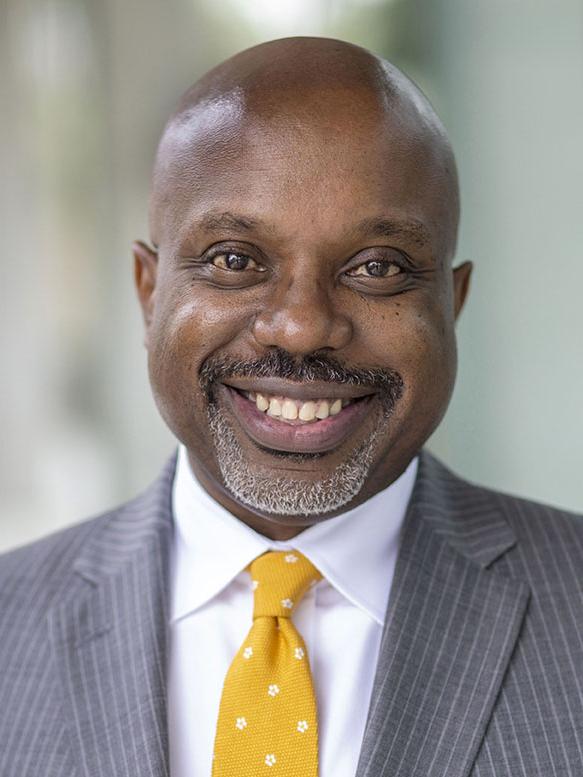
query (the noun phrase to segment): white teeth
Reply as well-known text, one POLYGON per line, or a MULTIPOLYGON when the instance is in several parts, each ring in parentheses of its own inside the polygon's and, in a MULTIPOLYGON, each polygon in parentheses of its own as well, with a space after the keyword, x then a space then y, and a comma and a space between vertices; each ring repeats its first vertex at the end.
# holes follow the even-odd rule
POLYGON ((257 408, 262 412, 266 411, 269 407, 270 403, 268 399, 263 395, 257 392, 255 401, 257 408))
POLYGON ((277 417, 281 416, 282 412, 282 404, 278 399, 272 398, 269 403, 269 407, 267 411, 268 415, 272 416, 277 417))
POLYGON ((277 399, 269 399, 269 406, 267 409, 267 415, 271 415, 277 418, 281 415, 281 402, 277 399))
POLYGON ((341 399, 336 399, 330 406, 330 407, 329 411, 330 415, 335 415, 339 413, 341 411, 342 407, 342 403, 341 399))
POLYGON ((315 419, 316 415, 316 403, 312 401, 304 402, 300 408, 298 416, 300 420, 307 421, 311 421, 315 419))
POLYGON ((298 416, 298 409, 296 404, 293 400, 289 399, 285 399, 283 403, 282 410, 282 416, 287 420, 295 420, 298 416))
POLYGON ((271 397, 258 392, 245 392, 248 398, 255 403, 258 410, 276 418, 281 418, 287 421, 295 421, 312 422, 336 415, 353 400, 348 399, 314 400, 301 401, 285 397, 271 397))

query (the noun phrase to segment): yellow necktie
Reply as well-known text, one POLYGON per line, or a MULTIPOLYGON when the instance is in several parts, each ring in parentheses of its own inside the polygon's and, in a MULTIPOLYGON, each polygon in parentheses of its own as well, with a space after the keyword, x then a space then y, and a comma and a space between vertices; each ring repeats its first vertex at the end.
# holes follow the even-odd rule
POLYGON ((298 551, 288 552, 269 552, 259 557, 249 566, 254 592, 253 626, 227 672, 220 705, 212 773, 213 777, 253 777, 270 774, 285 777, 318 777, 318 742, 317 709, 305 643, 289 617, 309 587, 321 578, 319 571, 298 551))

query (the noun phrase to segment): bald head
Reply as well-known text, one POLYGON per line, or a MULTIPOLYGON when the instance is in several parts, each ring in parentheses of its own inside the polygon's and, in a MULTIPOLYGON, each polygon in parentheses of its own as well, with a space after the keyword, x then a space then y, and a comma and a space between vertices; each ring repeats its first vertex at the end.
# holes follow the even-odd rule
POLYGON ((370 151, 413 154, 416 160, 418 184, 422 188, 424 177, 432 187, 439 181, 444 217, 447 222, 447 246, 443 249, 451 257, 454 251, 459 213, 458 185, 454 158, 444 127, 427 99, 414 83, 393 65, 358 46, 332 39, 297 37, 268 42, 241 52, 210 71, 187 91, 165 129, 159 146, 154 172, 150 213, 152 240, 159 245, 168 230, 176 231, 176 209, 183 210, 204 187, 213 170, 236 169, 245 152, 261 153, 261 147, 271 152, 277 143, 276 155, 290 154, 299 171, 311 168, 310 154, 318 156, 336 146, 335 157, 342 156, 344 146, 351 143, 361 148, 364 156, 370 151))
POLYGON ((395 108, 400 101, 413 105, 418 119, 438 132, 443 133, 441 123, 427 100, 417 87, 404 74, 391 64, 359 46, 333 39, 296 37, 267 42, 238 53, 206 74, 185 93, 174 119, 182 117, 198 104, 220 100, 226 95, 235 93, 244 98, 250 110, 258 110, 263 114, 281 109, 282 103, 296 106, 308 98, 320 98, 330 92, 365 93, 389 107, 395 108))

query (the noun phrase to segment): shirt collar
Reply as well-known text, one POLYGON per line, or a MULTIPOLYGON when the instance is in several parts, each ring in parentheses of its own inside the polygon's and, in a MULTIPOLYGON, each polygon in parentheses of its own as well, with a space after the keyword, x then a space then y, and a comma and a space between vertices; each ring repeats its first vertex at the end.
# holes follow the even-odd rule
POLYGON ((353 509, 308 528, 287 543, 274 541, 256 532, 234 516, 210 496, 193 475, 185 447, 180 445, 173 487, 173 511, 176 529, 175 536, 171 607, 171 620, 175 621, 202 607, 218 594, 259 555, 270 550, 296 549, 309 559, 336 590, 380 624, 384 624, 385 612, 398 548, 400 531, 416 477, 418 462, 416 457, 401 476, 387 488, 353 509))

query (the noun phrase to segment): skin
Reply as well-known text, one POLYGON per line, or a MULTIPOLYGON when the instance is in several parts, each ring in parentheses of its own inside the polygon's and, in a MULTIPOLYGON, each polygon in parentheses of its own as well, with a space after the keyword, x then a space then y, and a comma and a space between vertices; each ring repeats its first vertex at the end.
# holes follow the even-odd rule
POLYGON ((208 426, 207 400, 199 384, 200 368, 210 356, 252 362, 279 347, 298 358, 315 353, 332 357, 348 369, 376 368, 398 371, 405 388, 388 423, 383 422, 379 404, 374 402, 362 425, 341 445, 315 460, 291 460, 258 448, 232 418, 239 441, 254 467, 305 481, 328 474, 375 426, 383 423, 376 454, 363 489, 344 510, 362 503, 400 476, 444 416, 454 384, 456 368, 455 323, 468 292, 471 264, 452 267, 460 208, 454 159, 442 125, 423 95, 395 68, 356 46, 326 39, 295 38, 263 44, 238 55, 204 76, 188 93, 167 126, 158 150, 151 201, 151 245, 134 243, 136 288, 143 312, 151 385, 161 414, 176 437, 186 445, 193 472, 209 493, 236 517, 270 538, 286 540, 335 512, 310 517, 261 514, 238 502, 223 485, 208 426), (243 270, 223 269, 204 262, 211 249, 253 258, 243 270), (370 274, 381 260, 384 277, 370 274))

